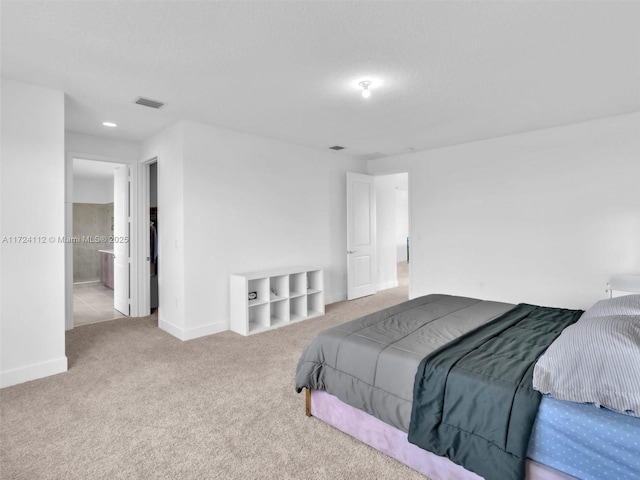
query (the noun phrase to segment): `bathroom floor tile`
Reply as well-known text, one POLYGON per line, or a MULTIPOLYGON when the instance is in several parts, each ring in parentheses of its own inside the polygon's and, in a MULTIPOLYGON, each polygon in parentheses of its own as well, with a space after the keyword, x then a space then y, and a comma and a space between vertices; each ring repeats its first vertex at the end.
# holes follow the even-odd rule
POLYGON ((126 316, 113 308, 113 291, 101 284, 86 284, 74 285, 74 325, 76 326, 106 321, 126 316))

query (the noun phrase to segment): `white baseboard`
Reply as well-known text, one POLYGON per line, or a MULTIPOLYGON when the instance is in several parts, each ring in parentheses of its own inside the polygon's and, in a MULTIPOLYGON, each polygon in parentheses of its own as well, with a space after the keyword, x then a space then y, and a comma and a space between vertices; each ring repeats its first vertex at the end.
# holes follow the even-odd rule
POLYGON ((44 362, 2 372, 0 372, 0 388, 3 388, 61 373, 66 372, 68 368, 67 356, 64 357, 44 362))
POLYGON ((340 294, 328 296, 330 295, 325 295, 325 304, 330 304, 339 302, 347 300, 347 297, 346 292, 340 294))
POLYGON ((229 330, 228 322, 219 322, 193 328, 185 329, 178 327, 163 320, 158 320, 158 327, 177 338, 183 341, 191 340, 197 338, 229 330))
POLYGON ((182 335, 183 337, 183 329, 180 328, 172 324, 161 319, 158 319, 158 327, 166 332, 179 339, 183 340, 182 335))
POLYGON ((219 322, 215 323, 209 324, 202 326, 188 329, 184 332, 184 336, 183 340, 189 340, 229 330, 229 322, 219 322))

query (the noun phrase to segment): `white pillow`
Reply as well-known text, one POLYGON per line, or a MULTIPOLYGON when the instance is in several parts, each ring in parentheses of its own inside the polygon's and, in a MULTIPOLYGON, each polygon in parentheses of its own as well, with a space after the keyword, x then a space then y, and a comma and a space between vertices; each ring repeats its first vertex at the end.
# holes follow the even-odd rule
POLYGON ((599 301, 584 312, 580 319, 595 317, 600 317, 620 315, 640 315, 640 294, 633 294, 599 301))
POLYGON ((583 403, 592 403, 620 412, 640 417, 640 316, 617 315, 611 316, 585 318, 581 317, 579 321, 565 329, 538 360, 534 368, 533 387, 544 394, 550 394, 557 399, 583 403))

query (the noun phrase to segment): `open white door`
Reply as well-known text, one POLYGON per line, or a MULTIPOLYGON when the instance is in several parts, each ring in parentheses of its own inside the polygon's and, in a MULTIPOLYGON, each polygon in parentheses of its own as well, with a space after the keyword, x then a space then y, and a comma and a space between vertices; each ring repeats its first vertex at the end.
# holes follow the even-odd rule
POLYGON ((128 316, 130 315, 129 288, 130 272, 129 261, 130 231, 129 198, 130 196, 128 166, 124 165, 115 169, 114 174, 114 241, 113 245, 114 251, 114 308, 123 314, 128 316))
POLYGON ((375 195, 374 176, 347 172, 347 298, 351 300, 376 293, 376 279, 377 271, 376 266, 375 195))

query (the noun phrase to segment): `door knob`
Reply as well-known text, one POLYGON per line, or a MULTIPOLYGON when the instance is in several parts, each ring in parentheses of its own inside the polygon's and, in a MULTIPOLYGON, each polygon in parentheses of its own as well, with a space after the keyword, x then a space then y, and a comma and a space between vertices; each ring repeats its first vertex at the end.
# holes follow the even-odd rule
POLYGON ((353 254, 358 252, 355 250, 347 250, 348 255, 349 254, 353 254))

